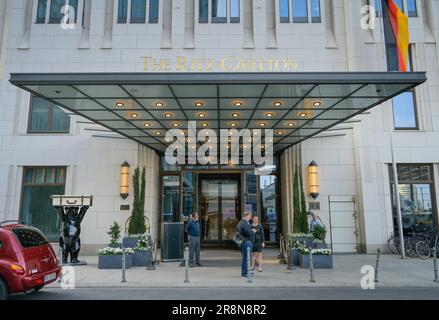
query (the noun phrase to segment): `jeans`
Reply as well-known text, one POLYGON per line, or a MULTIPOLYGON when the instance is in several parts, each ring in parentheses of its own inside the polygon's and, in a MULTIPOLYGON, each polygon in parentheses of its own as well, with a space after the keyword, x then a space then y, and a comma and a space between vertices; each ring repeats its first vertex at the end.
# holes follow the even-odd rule
POLYGON ((242 252, 242 259, 241 272, 241 276, 246 277, 249 267, 248 263, 249 264, 251 260, 249 260, 248 257, 247 248, 250 248, 250 259, 251 259, 251 254, 253 247, 253 243, 250 241, 244 241, 242 244, 241 248, 242 252))
POLYGON ((190 264, 194 264, 194 256, 195 258, 195 263, 199 264, 200 262, 200 237, 189 236, 189 262, 190 264))

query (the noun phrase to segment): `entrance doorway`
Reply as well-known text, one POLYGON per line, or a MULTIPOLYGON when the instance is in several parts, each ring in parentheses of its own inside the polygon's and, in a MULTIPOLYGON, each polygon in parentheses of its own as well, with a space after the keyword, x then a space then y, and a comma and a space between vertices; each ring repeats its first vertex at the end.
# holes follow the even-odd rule
POLYGON ((222 176, 214 175, 200 175, 199 192, 199 196, 200 202, 199 206, 201 226, 201 239, 204 244, 230 244, 235 233, 237 224, 241 218, 240 174, 235 175, 222 176))

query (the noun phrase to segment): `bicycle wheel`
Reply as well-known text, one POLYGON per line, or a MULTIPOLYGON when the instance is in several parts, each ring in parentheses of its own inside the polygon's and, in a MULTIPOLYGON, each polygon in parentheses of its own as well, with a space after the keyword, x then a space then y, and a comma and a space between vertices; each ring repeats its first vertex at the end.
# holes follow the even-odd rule
POLYGON ((388 249, 391 254, 398 254, 399 238, 395 237, 391 237, 388 241, 387 246, 388 244, 388 249))
POLYGON ((429 259, 431 255, 431 251, 430 247, 428 243, 424 241, 419 241, 416 245, 416 252, 419 258, 425 260, 429 259))
POLYGON ((409 257, 413 258, 418 256, 417 252, 416 251, 416 246, 417 240, 412 238, 409 238, 405 240, 405 246, 404 244, 406 255, 409 257))

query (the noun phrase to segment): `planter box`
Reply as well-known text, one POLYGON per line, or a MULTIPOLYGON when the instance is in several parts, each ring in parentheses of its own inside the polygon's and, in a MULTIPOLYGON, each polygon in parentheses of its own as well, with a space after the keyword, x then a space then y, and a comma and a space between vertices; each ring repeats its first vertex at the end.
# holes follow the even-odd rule
MULTIPOLYGON (((314 269, 332 269, 333 267, 333 255, 313 255, 313 265, 314 269)), ((300 264, 301 268, 305 269, 309 269, 310 267, 310 263, 309 254, 304 255, 300 253, 300 264)))
MULTIPOLYGON (((122 269, 122 255, 101 255, 99 256, 98 257, 98 269, 122 269)), ((127 269, 131 268, 132 264, 132 255, 127 254, 129 255, 126 255, 126 269, 127 269)))
POLYGON ((137 243, 139 239, 138 235, 133 237, 124 237, 123 240, 123 246, 126 248, 133 248, 137 246, 137 243))
POLYGON ((118 243, 119 244, 108 244, 108 247, 115 248, 122 248, 122 244, 118 243))
POLYGON ((306 248, 313 247, 313 240, 314 240, 312 236, 307 237, 303 236, 304 237, 296 237, 292 239, 294 240, 302 242, 300 243, 305 243, 305 246, 306 248))
POLYGON ((149 250, 144 252, 136 251, 132 255, 132 265, 135 267, 146 267, 152 265, 152 254, 151 250, 149 250))
POLYGON ((314 246, 313 247, 317 249, 328 249, 328 244, 326 243, 314 243, 314 246))
POLYGON ((300 253, 298 249, 291 249, 289 253, 289 259, 291 259, 291 262, 290 262, 292 266, 299 266, 300 264, 300 253))

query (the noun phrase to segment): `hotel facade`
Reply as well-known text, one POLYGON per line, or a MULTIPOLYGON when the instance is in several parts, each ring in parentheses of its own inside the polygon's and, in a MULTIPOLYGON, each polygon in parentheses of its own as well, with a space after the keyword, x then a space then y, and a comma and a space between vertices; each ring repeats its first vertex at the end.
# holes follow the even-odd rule
POLYGON ((115 221, 124 226, 132 210, 132 180, 127 198, 120 196, 121 167, 126 161, 130 166, 130 175, 137 166, 146 168, 146 191, 145 214, 151 234, 159 240, 162 222, 185 222, 191 212, 199 211, 202 223, 202 245, 229 245, 242 211, 247 210, 260 217, 267 241, 274 245, 293 228, 293 176, 297 164, 303 177, 307 206, 320 217, 328 229, 327 240, 337 252, 371 252, 384 245, 397 227, 395 194, 392 170, 392 154, 397 165, 403 229, 422 224, 438 224, 439 140, 439 2, 432 0, 401 0, 396 2, 409 17, 410 39, 410 73, 387 72, 380 6, 368 0, 64 0, 1 0, 0 7, 0 220, 18 219, 38 227, 56 243, 59 229, 56 213, 50 205, 50 196, 54 194, 94 195, 94 202, 81 225, 83 251, 93 252, 109 243, 108 228, 115 221), (253 166, 240 163, 171 165, 163 158, 167 147, 166 131, 170 129, 186 129, 189 121, 197 121, 197 129, 273 129, 274 160, 271 173, 258 174, 253 166), (318 164, 318 198, 310 196, 309 164, 318 164))

